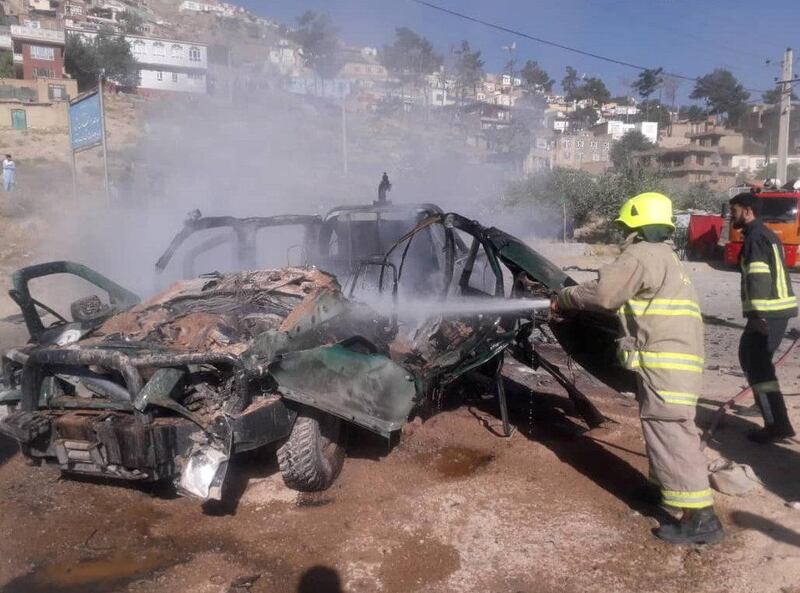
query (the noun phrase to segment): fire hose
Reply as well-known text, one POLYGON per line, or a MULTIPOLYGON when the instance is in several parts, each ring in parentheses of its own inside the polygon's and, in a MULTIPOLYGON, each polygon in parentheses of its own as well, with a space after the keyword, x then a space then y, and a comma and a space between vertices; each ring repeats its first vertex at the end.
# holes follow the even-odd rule
MULTIPOLYGON (((752 393, 752 387, 747 387, 719 406, 714 415, 710 425, 703 435, 701 443, 701 449, 705 448, 724 417, 728 410, 732 409, 733 405, 748 395, 752 393)), ((778 359, 775 364, 776 368, 782 365, 782 364, 793 351, 800 341, 800 335, 793 333, 794 340, 784 353, 778 359)))

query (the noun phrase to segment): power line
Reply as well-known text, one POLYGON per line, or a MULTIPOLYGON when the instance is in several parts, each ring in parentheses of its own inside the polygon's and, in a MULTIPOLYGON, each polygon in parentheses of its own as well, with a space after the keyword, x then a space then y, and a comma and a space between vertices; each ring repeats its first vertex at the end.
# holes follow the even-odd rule
MULTIPOLYGON (((538 37, 494 23, 440 6, 424 0, 410 0, 413 2, 431 9, 497 30, 567 51, 599 60, 642 71, 653 69, 648 67, 590 52, 538 37)), ((664 71, 665 75, 675 78, 695 82, 700 78, 664 71)), ((765 92, 765 90, 742 87, 749 91, 759 93, 765 92)))

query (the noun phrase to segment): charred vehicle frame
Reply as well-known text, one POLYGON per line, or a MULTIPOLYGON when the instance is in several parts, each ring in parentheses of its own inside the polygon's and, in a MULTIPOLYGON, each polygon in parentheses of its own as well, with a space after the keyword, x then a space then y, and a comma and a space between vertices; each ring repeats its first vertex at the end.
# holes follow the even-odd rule
MULTIPOLYGON (((337 478, 345 456, 347 426, 352 423, 387 438, 398 432, 413 411, 429 404, 449 384, 477 368, 495 378, 505 434, 511 433, 500 372, 506 352, 532 367, 544 366, 565 387, 589 426, 603 422, 603 416, 534 346, 548 325, 547 315, 534 311, 448 318, 439 314, 407 326, 397 316, 377 313, 371 306, 346 298, 335 277, 314 267, 212 273, 178 283, 146 302, 89 268, 66 261, 28 267, 14 273, 12 295, 22 311, 32 341, 3 357, 3 401, 15 410, 0 423, 0 431, 20 442, 23 453, 32 460, 54 462, 64 471, 134 480, 174 480, 180 492, 202 498, 220 498, 230 456, 270 444, 278 445, 278 460, 285 483, 301 491, 326 489, 337 478), (32 279, 57 272, 78 275, 108 295, 108 305, 93 296, 72 303, 72 322, 31 296, 28 283, 32 279), (57 315, 55 325, 45 329, 39 310, 57 315)), ((429 205, 404 207, 384 203, 335 211, 327 217, 203 218, 197 214, 188 220, 157 265, 162 272, 185 239, 198 229, 233 228, 189 251, 184 271, 193 272, 196 257, 204 250, 227 242, 235 243, 235 268, 255 264, 253 237, 256 230, 276 225, 302 225, 306 229, 304 248, 313 262, 347 276, 351 283, 349 294, 371 267, 377 272, 375 290, 379 295, 390 290, 393 299, 403 299, 403 279, 427 286, 430 298, 444 300, 459 297, 517 298, 546 297, 573 281, 553 264, 513 236, 429 205), (346 249, 333 251, 332 236, 349 237, 346 249), (379 221, 397 219, 390 232, 381 237, 379 221), (353 222, 371 222, 354 242, 353 222), (373 233, 378 241, 363 241, 364 232, 373 233)), ((574 318, 553 330, 566 349, 593 371, 610 363, 597 358, 597 352, 613 352, 614 327, 587 317, 574 318)))

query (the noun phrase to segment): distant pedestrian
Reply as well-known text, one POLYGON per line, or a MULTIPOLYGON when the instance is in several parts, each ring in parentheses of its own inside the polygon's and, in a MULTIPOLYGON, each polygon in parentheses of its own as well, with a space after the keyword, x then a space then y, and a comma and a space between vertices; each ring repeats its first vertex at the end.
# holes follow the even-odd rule
POLYGON ((6 154, 2 165, 3 171, 3 186, 5 191, 8 192, 16 185, 16 166, 10 154, 6 154))
POLYGON ((744 240, 739 260, 741 271, 741 293, 744 315, 747 321, 739 346, 739 360, 764 420, 764 428, 751 432, 747 437, 756 442, 762 444, 778 441, 795 435, 780 387, 772 359, 785 334, 789 319, 798 316, 798 303, 793 291, 784 257, 783 245, 777 235, 764 225, 758 217, 759 199, 753 193, 741 193, 730 200, 733 227, 742 231, 744 240))

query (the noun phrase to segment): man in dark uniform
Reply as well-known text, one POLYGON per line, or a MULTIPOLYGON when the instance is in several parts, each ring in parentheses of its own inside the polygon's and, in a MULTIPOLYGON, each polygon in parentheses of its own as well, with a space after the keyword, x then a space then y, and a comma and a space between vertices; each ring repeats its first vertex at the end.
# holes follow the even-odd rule
POLYGON ((772 358, 785 333, 789 319, 798 316, 798 307, 784 259, 783 246, 778 237, 757 218, 759 200, 753 193, 741 193, 730 200, 733 227, 742 230, 744 240, 740 258, 743 313, 747 321, 739 346, 739 359, 764 421, 764 428, 753 432, 748 435, 751 440, 763 444, 794 436, 794 431, 788 417, 786 405, 781 392, 772 358))

